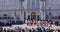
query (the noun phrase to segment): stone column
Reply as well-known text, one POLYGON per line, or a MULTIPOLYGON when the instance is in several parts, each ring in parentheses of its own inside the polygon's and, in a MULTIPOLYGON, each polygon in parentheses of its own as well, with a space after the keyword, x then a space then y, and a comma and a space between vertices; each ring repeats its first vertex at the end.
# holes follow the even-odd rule
POLYGON ((21 5, 20 12, 20 20, 23 21, 24 21, 24 9, 23 4, 24 0, 20 0, 21 5))
POLYGON ((20 10, 20 20, 23 21, 24 21, 24 11, 21 12, 20 10))
POLYGON ((45 1, 43 0, 44 1, 41 0, 42 2, 41 14, 41 20, 45 20, 46 16, 45 13, 46 15, 45 10, 45 1))

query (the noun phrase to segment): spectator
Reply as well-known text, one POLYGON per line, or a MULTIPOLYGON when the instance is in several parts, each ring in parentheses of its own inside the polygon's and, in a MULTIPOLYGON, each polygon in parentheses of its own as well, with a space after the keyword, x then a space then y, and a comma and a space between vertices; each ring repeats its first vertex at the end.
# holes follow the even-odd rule
POLYGON ((31 32, 31 29, 29 29, 29 32, 31 32))
POLYGON ((37 30, 36 28, 35 32, 39 32, 38 28, 37 30))
POLYGON ((4 32, 6 32, 6 29, 4 29, 4 32))
POLYGON ((0 26, 0 32, 4 31, 3 30, 2 26, 1 28, 0 26))
POLYGON ((59 32, 60 32, 59 28, 58 31, 59 32))
POLYGON ((23 28, 22 31, 23 32, 25 32, 23 28))
POLYGON ((41 28, 38 29, 38 28, 34 31, 37 32, 42 32, 41 28))
POLYGON ((36 32, 42 32, 41 28, 38 26, 36 30, 36 32))
POLYGON ((46 32, 45 28, 43 27, 41 28, 43 29, 42 32, 46 32))
POLYGON ((53 32, 53 30, 49 28, 47 32, 53 32))
POLYGON ((27 27, 23 30, 26 32, 29 32, 29 29, 27 27))
POLYGON ((35 30, 36 29, 32 28, 31 32, 35 32, 35 30))
POLYGON ((58 32, 58 28, 57 30, 54 32, 58 32))
POLYGON ((58 21, 57 22, 56 20, 55 25, 58 26, 58 21))
POLYGON ((48 28, 47 27, 46 32, 50 32, 50 29, 48 28))

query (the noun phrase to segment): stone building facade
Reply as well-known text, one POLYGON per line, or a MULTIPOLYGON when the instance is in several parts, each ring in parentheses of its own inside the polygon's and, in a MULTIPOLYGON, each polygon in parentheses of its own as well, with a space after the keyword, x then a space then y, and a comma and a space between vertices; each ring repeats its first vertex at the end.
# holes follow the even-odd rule
POLYGON ((44 20, 48 19, 49 20, 53 17, 55 17, 60 16, 60 3, 59 5, 60 1, 60 0, 24 0, 23 2, 20 0, 0 0, 0 16, 3 16, 3 14, 6 14, 12 17, 14 17, 14 19, 18 18, 23 21, 27 19, 34 19, 39 20, 37 19, 44 20))

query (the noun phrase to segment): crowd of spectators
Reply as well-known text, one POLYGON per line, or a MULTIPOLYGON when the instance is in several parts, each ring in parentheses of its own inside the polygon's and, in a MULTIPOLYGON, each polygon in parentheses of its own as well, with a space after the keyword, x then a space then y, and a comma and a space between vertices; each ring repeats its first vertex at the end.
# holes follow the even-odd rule
POLYGON ((60 32, 60 30, 58 29, 56 30, 48 28, 46 29, 43 27, 37 27, 36 29, 34 28, 30 29, 26 27, 23 29, 21 27, 17 27, 14 29, 3 29, 1 26, 0 28, 0 32, 60 32))

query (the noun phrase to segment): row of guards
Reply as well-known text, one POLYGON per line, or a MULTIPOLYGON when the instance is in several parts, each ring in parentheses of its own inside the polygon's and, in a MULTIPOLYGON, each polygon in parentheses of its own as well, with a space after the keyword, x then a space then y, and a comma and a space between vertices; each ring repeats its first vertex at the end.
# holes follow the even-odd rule
POLYGON ((27 20, 24 22, 28 25, 35 25, 46 26, 51 26, 52 24, 52 22, 51 21, 47 22, 49 21, 41 21, 31 20, 27 20))

